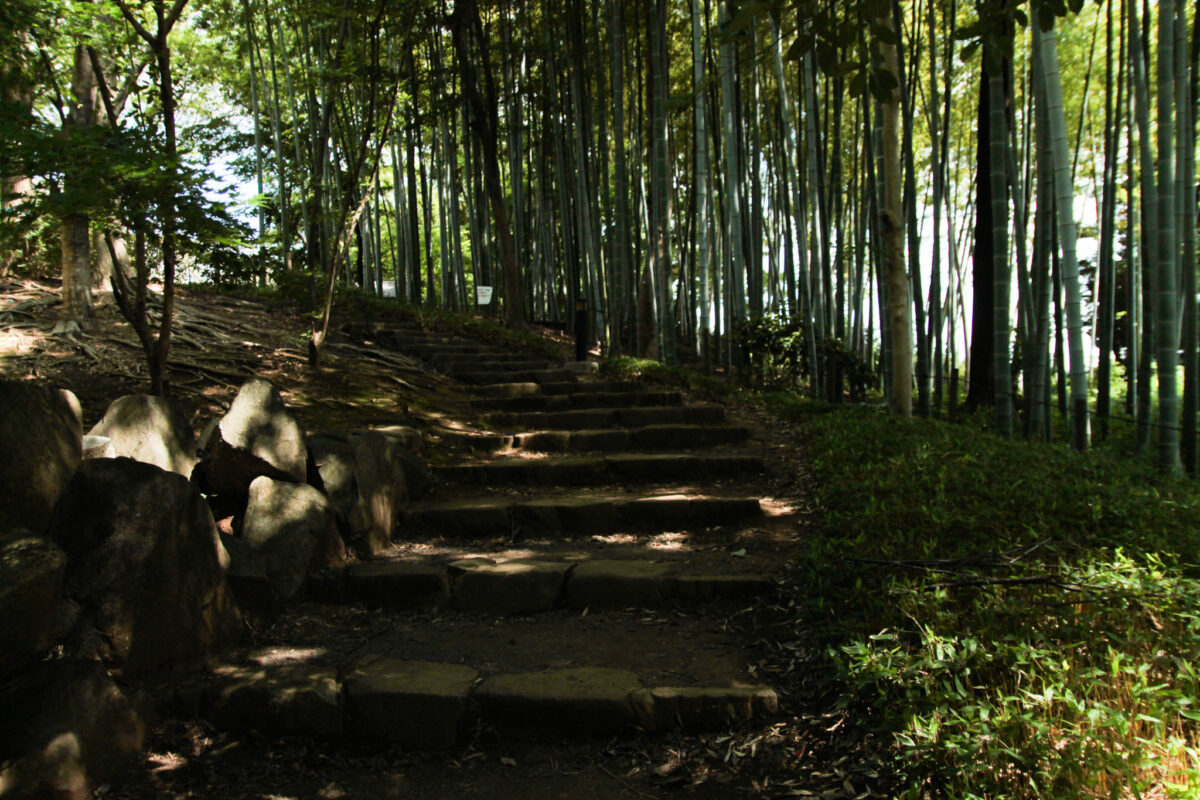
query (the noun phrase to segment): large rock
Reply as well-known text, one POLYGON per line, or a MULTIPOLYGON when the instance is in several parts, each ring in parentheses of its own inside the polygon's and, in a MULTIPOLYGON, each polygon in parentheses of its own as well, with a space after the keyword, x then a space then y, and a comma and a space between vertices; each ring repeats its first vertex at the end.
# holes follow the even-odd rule
POLYGON ((349 533, 349 520, 358 498, 358 489, 355 477, 356 465, 354 446, 347 435, 342 433, 320 433, 309 437, 308 444, 310 463, 316 470, 319 481, 310 476, 309 483, 324 492, 336 514, 342 531, 349 533))
POLYGON ((18 530, 0 534, 0 678, 26 663, 39 658, 51 645, 60 604, 66 556, 54 542, 44 537, 31 535, 26 531, 18 530))
POLYGON ((188 665, 197 662, 240 630, 240 617, 228 591, 223 572, 229 563, 207 504, 197 488, 182 476, 127 458, 89 460, 80 467, 61 496, 48 532, 67 554, 64 593, 69 611, 65 623, 67 653, 122 664, 128 672, 168 665, 188 665))
POLYGON ((359 432, 325 432, 314 435, 308 441, 310 456, 320 480, 309 480, 325 492, 337 514, 340 530, 366 552, 378 553, 389 544, 402 509, 409 499, 423 495, 432 488, 433 476, 428 466, 410 447, 420 436, 410 428, 389 427, 359 432))
POLYGON ((47 662, 4 687, 0 695, 0 758, 7 765, 0 773, 0 796, 85 800, 97 785, 118 778, 126 771, 138 766, 146 725, 127 696, 117 686, 101 664, 92 660, 47 662))
POLYGON ((230 549, 235 561, 234 570, 240 574, 262 572, 278 600, 286 602, 295 598, 301 593, 311 572, 343 563, 345 553, 332 508, 324 495, 311 486, 274 480, 264 476, 254 479, 249 488, 249 498, 242 529, 242 548, 230 549), (237 564, 240 559, 249 559, 249 565, 237 564))
POLYGON ((245 497, 253 480, 260 475, 302 484, 306 478, 307 449, 304 432, 297 418, 285 405, 281 396, 272 384, 262 379, 252 378, 243 385, 226 415, 222 419, 208 442, 207 484, 217 494, 245 497))
POLYGON ((17 381, 0 380, 0 473, 0 484, 5 496, 0 505, 0 530, 22 527, 36 534, 45 533, 56 499, 82 460, 81 427, 78 401, 73 394, 17 381))
POLYGON ((353 534, 371 554, 381 552, 390 542, 400 514, 409 497, 405 455, 411 455, 397 438, 379 432, 371 431, 354 438, 354 450, 356 465, 356 479, 359 497, 350 519, 353 534))
POLYGON ((188 421, 177 407, 164 398, 146 395, 130 395, 119 398, 110 405, 103 418, 90 430, 88 435, 109 437, 112 450, 111 455, 129 457, 190 478, 196 463, 194 435, 188 421))

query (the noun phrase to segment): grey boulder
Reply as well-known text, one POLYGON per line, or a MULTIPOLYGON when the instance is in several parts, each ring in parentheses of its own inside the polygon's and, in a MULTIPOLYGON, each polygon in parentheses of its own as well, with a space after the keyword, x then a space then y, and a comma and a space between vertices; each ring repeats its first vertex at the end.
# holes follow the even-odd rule
POLYGON ((125 456, 190 478, 196 463, 194 434, 187 420, 178 408, 165 398, 146 395, 128 395, 118 399, 111 404, 102 419, 89 431, 88 435, 108 437, 112 456, 125 456))
POLYGON ((49 535, 67 554, 64 579, 66 647, 68 654, 101 659, 134 672, 165 666, 189 666, 202 660, 241 631, 241 619, 224 580, 229 557, 220 542, 211 511, 197 488, 183 476, 126 458, 87 460, 65 488, 49 527, 49 535))

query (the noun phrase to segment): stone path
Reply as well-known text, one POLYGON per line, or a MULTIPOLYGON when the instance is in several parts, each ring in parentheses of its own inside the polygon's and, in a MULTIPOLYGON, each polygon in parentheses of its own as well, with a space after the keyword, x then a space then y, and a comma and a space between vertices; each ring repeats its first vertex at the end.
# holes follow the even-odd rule
POLYGON ((777 692, 747 672, 747 645, 721 627, 732 609, 751 610, 774 590, 770 548, 746 548, 767 511, 752 490, 764 460, 747 445, 748 429, 728 422, 722 406, 685 402, 680 393, 593 378, 581 365, 555 366, 485 344, 396 329, 388 338, 397 350, 419 357, 431 368, 462 383, 467 403, 460 412, 449 408, 425 448, 439 485, 434 495, 408 505, 392 546, 379 557, 324 576, 310 588, 310 596, 329 607, 366 607, 380 627, 350 652, 327 652, 314 640, 282 643, 217 670, 217 679, 181 692, 182 701, 226 728, 362 738, 425 749, 454 748, 484 724, 506 736, 605 735, 635 727, 645 731, 720 729, 751 718, 768 718, 778 710, 777 692))

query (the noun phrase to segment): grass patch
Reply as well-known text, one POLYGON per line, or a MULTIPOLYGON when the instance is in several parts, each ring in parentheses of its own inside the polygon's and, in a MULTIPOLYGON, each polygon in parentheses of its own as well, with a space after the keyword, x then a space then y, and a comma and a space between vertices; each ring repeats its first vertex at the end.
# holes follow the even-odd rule
POLYGON ((638 381, 685 390, 696 398, 728 403, 743 402, 752 398, 750 393, 722 377, 706 375, 683 367, 665 365, 655 360, 623 356, 608 358, 600 363, 599 373, 602 377, 613 380, 638 381))
POLYGON ((1196 797, 1200 791, 1200 759, 1196 747, 1198 678, 1193 663, 1200 654, 1200 500, 1193 484, 1162 479, 1143 465, 1101 454, 1079 454, 1062 447, 1003 440, 970 427, 926 420, 899 420, 873 409, 852 406, 830 414, 820 407, 776 406, 802 422, 822 512, 801 569, 801 586, 838 674, 844 702, 869 721, 887 747, 899 798, 1196 797))

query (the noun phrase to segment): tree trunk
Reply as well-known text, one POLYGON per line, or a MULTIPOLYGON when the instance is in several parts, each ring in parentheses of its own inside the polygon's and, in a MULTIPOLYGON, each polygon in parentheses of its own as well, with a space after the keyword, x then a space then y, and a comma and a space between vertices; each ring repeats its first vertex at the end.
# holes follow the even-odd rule
MULTIPOLYGON (((900 150, 900 118, 901 114, 898 81, 882 104, 882 130, 884 201, 879 218, 885 249, 885 280, 887 288, 887 325, 891 347, 891 387, 888 397, 889 408, 893 414, 908 418, 912 413, 913 354, 912 311, 904 254, 904 214, 902 198, 903 167, 900 150)), ((895 44, 880 42, 884 68, 896 76, 900 73, 895 44)), ((883 14, 879 20, 880 26, 894 30, 891 14, 883 14)))
MULTIPOLYGON (((92 305, 89 218, 85 212, 78 211, 64 216, 61 222, 61 250, 62 310, 54 333, 68 333, 79 330, 87 325, 93 314, 92 305)), ((95 70, 84 44, 77 44, 74 50, 74 62, 71 92, 73 99, 65 125, 68 131, 82 131, 95 125, 97 90, 95 70)), ((82 190, 75 176, 67 175, 64 179, 64 192, 68 194, 82 190)))
POLYGON ((494 219, 504 281, 505 320, 511 327, 523 327, 525 323, 525 301, 522 277, 517 262, 507 204, 500 177, 497 139, 498 131, 497 103, 486 39, 475 0, 459 0, 448 18, 459 65, 464 97, 470 110, 470 126, 482 148, 485 188, 494 219), (476 67, 472 61, 470 49, 473 42, 484 69, 486 99, 479 89, 476 67))
POLYGON ((1062 276, 1067 299, 1066 305, 1070 374, 1071 414, 1074 448, 1085 451, 1088 444, 1088 378, 1082 340, 1083 319, 1078 260, 1076 254, 1076 230, 1073 205, 1075 196, 1067 154, 1067 143, 1057 56, 1056 37, 1053 31, 1045 32, 1035 25, 1033 37, 1036 54, 1041 60, 1044 96, 1047 102, 1048 118, 1053 150, 1055 202, 1060 244, 1062 249, 1062 276))

